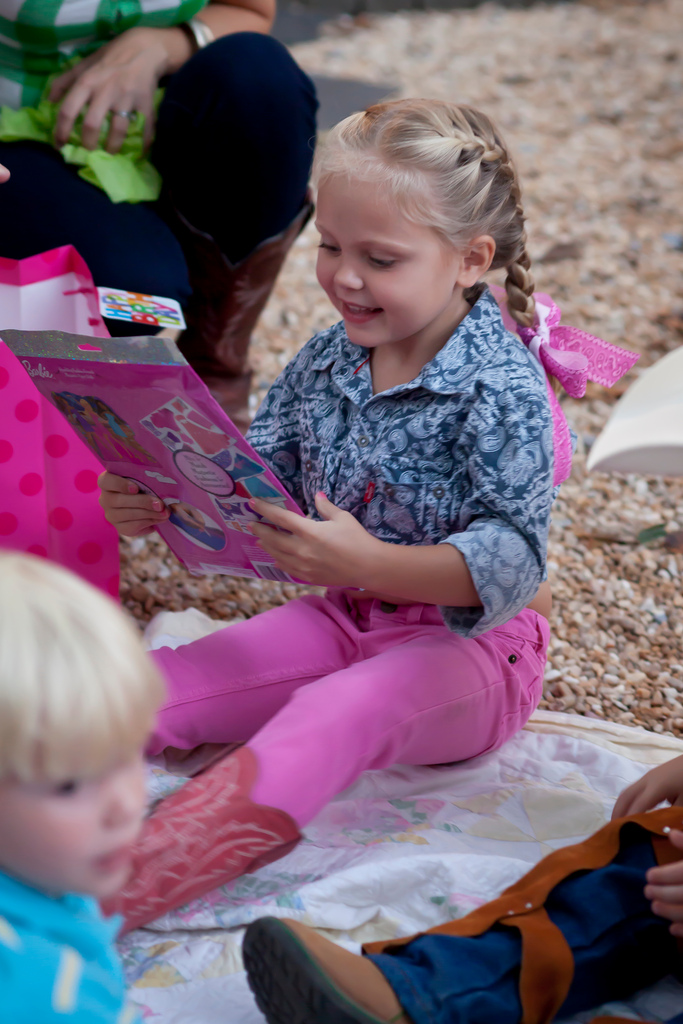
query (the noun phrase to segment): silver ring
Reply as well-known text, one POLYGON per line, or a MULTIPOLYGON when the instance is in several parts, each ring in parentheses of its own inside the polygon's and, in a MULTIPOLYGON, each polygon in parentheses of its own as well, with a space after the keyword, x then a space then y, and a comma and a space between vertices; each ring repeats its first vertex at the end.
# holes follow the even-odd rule
POLYGON ((130 120, 134 119, 136 115, 136 111, 119 110, 115 110, 111 112, 117 116, 126 118, 130 120))

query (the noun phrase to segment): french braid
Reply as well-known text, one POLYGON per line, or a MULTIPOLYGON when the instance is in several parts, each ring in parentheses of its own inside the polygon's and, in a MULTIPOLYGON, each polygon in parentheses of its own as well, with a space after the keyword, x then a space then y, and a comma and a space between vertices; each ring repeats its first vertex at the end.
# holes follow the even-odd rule
POLYGON ((534 286, 527 249, 521 194, 515 168, 502 138, 487 116, 470 107, 440 100, 408 99, 373 105, 364 112, 352 115, 333 128, 315 159, 314 180, 318 183, 337 172, 350 173, 381 181, 392 191, 402 211, 412 219, 432 226, 454 245, 460 246, 485 233, 493 238, 497 246, 491 269, 507 268, 505 285, 510 314, 522 326, 530 326, 535 319, 534 286))

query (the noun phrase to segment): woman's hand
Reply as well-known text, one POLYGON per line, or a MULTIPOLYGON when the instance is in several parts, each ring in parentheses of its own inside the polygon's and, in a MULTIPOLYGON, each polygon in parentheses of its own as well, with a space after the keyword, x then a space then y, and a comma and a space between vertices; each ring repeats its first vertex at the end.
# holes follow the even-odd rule
MULTIPOLYGON (((647 872, 647 884, 644 892, 646 899, 652 900, 652 910, 654 914, 667 919, 673 922, 669 930, 674 936, 683 937, 683 860, 663 866, 652 868, 647 872)), ((683 831, 672 831, 669 835, 669 840, 678 850, 683 851, 683 831)))
POLYGON ((93 150, 97 147, 103 122, 109 112, 113 112, 106 147, 108 153, 119 152, 131 122, 116 111, 139 112, 145 116, 144 135, 145 147, 151 143, 154 126, 153 98, 160 78, 182 64, 191 54, 191 44, 179 27, 165 29, 149 28, 135 28, 128 30, 60 76, 53 83, 49 99, 54 102, 62 100, 55 131, 55 144, 60 147, 67 143, 78 115, 85 110, 81 135, 83 147, 93 150))
POLYGON ((613 819, 647 811, 666 801, 672 805, 683 806, 683 756, 679 756, 666 763, 655 768, 645 774, 641 779, 624 790, 617 799, 612 815, 613 819))
POLYGON ((348 587, 362 587, 367 576, 368 564, 383 543, 370 535, 353 515, 338 508, 320 492, 315 497, 316 508, 325 521, 316 522, 263 500, 251 498, 250 503, 259 514, 288 534, 262 523, 251 524, 250 529, 258 538, 260 547, 274 558, 278 567, 293 576, 316 585, 348 587))
POLYGON ((105 471, 97 480, 101 490, 99 502, 105 513, 106 520, 113 525, 122 536, 135 537, 151 533, 156 526, 168 519, 170 513, 162 501, 153 495, 142 493, 136 484, 127 479, 105 471))

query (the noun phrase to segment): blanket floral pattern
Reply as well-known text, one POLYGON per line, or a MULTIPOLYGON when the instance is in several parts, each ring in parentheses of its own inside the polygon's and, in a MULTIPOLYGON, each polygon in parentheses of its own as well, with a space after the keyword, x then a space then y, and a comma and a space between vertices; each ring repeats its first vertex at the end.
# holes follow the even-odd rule
MULTIPOLYGON (((242 971, 240 944, 245 925, 261 915, 291 916, 324 930, 327 935, 356 951, 360 942, 409 933, 462 915, 490 899, 519 878, 547 852, 583 838, 606 823, 615 794, 642 774, 645 766, 584 739, 522 731, 500 750, 465 764, 435 768, 397 766, 383 772, 369 772, 328 807, 306 830, 304 842, 284 859, 221 888, 123 939, 120 946, 131 994, 144 1019, 160 1024, 262 1024, 242 971)), ((652 1020, 667 1020, 680 1005, 683 989, 670 979, 625 1006, 612 1004, 605 1013, 623 1012, 652 1020)), ((150 796, 154 800, 179 785, 179 780, 153 768, 150 778, 150 796)))

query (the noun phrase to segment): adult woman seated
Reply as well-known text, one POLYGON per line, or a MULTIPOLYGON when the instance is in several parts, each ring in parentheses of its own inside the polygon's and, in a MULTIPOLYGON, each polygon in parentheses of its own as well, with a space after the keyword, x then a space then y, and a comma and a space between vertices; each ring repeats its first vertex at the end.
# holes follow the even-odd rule
MULTIPOLYGON (((48 98, 61 102, 53 146, 33 141, 0 142, 0 159, 13 175, 0 193, 1 255, 17 260, 70 242, 87 261, 96 284, 171 297, 182 304, 189 325, 179 344, 226 410, 244 416, 249 387, 246 357, 249 338, 289 247, 310 213, 306 190, 314 144, 316 100, 313 86, 282 45, 267 35, 273 20, 275 0, 93 0, 0 1, 0 103, 15 108, 36 106, 50 76, 59 71, 48 98), (136 111, 145 115, 145 140, 152 144, 150 158, 164 180, 159 202, 112 202, 105 192, 86 181, 58 153, 82 113, 81 145, 95 150, 105 118, 111 114, 105 149, 112 154, 120 150, 136 111), (155 121, 153 103, 158 84, 166 87, 155 121), (73 56, 84 58, 71 68, 73 56)), ((143 325, 108 319, 112 335, 146 333, 143 325)))

